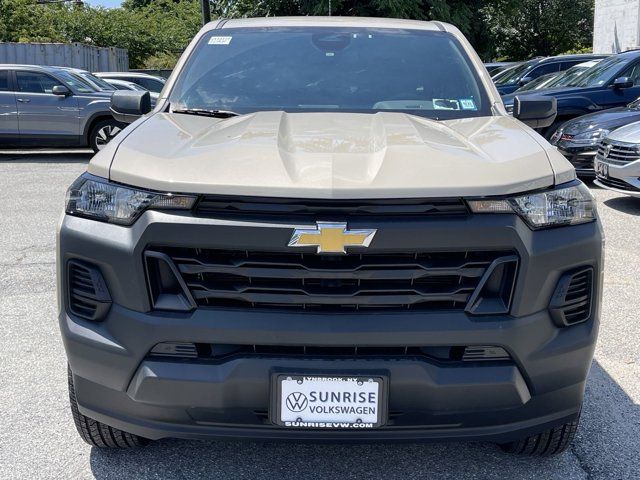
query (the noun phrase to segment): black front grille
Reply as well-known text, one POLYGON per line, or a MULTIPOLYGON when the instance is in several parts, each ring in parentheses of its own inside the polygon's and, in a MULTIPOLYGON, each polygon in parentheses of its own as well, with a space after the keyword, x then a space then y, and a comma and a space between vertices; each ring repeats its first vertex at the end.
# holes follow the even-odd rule
POLYGON ((620 190, 636 192, 640 190, 625 181, 615 178, 611 177, 604 177, 597 174, 597 180, 603 185, 607 187, 614 188, 620 190))
POLYGON ((586 155, 577 154, 569 157, 569 159, 576 170, 585 171, 593 171, 594 165, 594 155, 586 155))
POLYGON ((111 304, 111 299, 103 278, 99 270, 91 266, 73 260, 68 263, 67 277, 68 281, 68 292, 69 310, 75 315, 82 318, 93 321, 102 319, 109 309, 111 304))
POLYGON ((298 221, 304 219, 318 220, 325 216, 333 221, 337 218, 346 219, 355 217, 392 215, 397 216, 428 216, 467 215, 469 211, 463 199, 427 199, 339 200, 299 199, 248 197, 204 196, 198 203, 195 210, 196 215, 210 217, 225 217, 229 216, 283 218, 289 219, 293 216, 298 221))
MULTIPOLYGON (((463 310, 488 269, 497 259, 505 257, 514 258, 512 252, 477 252, 469 251, 451 252, 321 255, 306 253, 259 252, 184 248, 153 248, 171 257, 198 306, 223 307, 351 310, 374 309, 420 309, 441 310, 446 309, 463 310)), ((513 269, 505 269, 505 274, 514 275, 513 269)))

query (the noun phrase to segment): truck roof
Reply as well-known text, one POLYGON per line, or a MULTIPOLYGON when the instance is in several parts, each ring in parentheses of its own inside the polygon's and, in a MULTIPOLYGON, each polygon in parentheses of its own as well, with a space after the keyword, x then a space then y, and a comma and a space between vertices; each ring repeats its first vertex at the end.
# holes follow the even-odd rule
POLYGON ((296 16, 298 17, 267 17, 218 20, 209 23, 205 28, 212 30, 218 28, 234 28, 289 27, 301 26, 306 27, 362 27, 385 28, 405 28, 435 31, 450 31, 449 25, 442 22, 386 18, 360 17, 296 16))

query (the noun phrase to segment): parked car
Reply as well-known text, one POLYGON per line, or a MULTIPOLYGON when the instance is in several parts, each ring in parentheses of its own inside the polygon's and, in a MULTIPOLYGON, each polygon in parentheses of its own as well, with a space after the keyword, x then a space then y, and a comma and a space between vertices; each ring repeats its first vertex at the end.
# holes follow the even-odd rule
MULTIPOLYGON (((118 90, 141 91, 148 91, 143 87, 135 83, 123 80, 117 79, 106 79, 108 80, 103 80, 113 87, 114 89, 118 90)), ((155 92, 150 92, 151 104, 152 108, 154 107, 159 97, 159 94, 155 92)))
POLYGON ((604 188, 636 197, 640 197, 640 122, 636 122, 617 129, 604 138, 599 146, 594 165, 596 177, 595 184, 604 188))
POLYGON ((584 62, 574 66, 565 71, 547 74, 529 82, 517 90, 514 94, 522 93, 522 92, 534 90, 540 90, 548 88, 556 88, 564 86, 574 81, 583 73, 591 67, 597 64, 601 60, 591 60, 593 61, 584 62))
POLYGON ((484 63, 485 67, 491 76, 493 76, 515 65, 518 62, 491 62, 489 63, 484 63))
POLYGON ((63 68, 27 65, 16 65, 2 64, 0 68, 0 137, 5 146, 89 146, 96 151, 101 150, 122 128, 123 124, 115 120, 110 111, 110 99, 113 92, 98 92, 82 79, 63 68))
POLYGON ((138 84, 147 90, 159 94, 164 86, 166 81, 164 78, 144 73, 136 72, 97 72, 95 75, 106 80, 113 79, 123 80, 138 84))
MULTIPOLYGON (((556 120, 550 127, 538 129, 546 138, 550 139, 560 125, 571 119, 590 113, 602 110, 626 105, 640 97, 640 50, 635 50, 608 57, 586 71, 567 86, 517 94, 521 99, 536 96, 546 98, 556 98, 558 111, 556 120)), ((508 112, 513 111, 515 94, 501 97, 508 112)))
POLYGON ((543 89, 548 84, 566 72, 555 72, 553 73, 545 74, 527 83, 516 90, 516 93, 527 91, 543 89))
POLYGON ((571 67, 589 60, 605 58, 607 56, 603 54, 581 54, 577 55, 566 55, 551 57, 536 58, 521 64, 507 71, 499 77, 493 80, 500 94, 505 95, 515 92, 519 88, 542 75, 563 71, 571 67))
POLYGON ((69 67, 57 67, 69 72, 73 75, 79 78, 93 87, 95 91, 112 92, 116 90, 112 85, 100 78, 85 70, 69 67))
MULTIPOLYGON (((602 235, 592 196, 564 157, 495 105, 500 99, 475 52, 457 28, 443 23, 376 18, 269 17, 211 22, 202 29, 184 53, 159 105, 152 113, 147 92, 116 91, 112 106, 116 118, 136 122, 91 161, 86 172, 71 185, 58 237, 59 322, 69 362, 69 386, 74 421, 83 440, 97 447, 128 447, 165 437, 333 440, 337 441, 459 439, 495 440, 509 452, 546 455, 566 450, 575 434, 598 329, 602 271, 602 235)), ((555 99, 523 100, 517 118, 534 125, 549 124, 555 116, 555 99)))
POLYGON ((579 176, 591 177, 595 176, 594 167, 594 159, 599 145, 603 138, 613 131, 628 124, 640 121, 640 98, 626 106, 609 109, 589 114, 570 120, 559 127, 551 138, 550 143, 556 146, 560 152, 573 164, 579 176))

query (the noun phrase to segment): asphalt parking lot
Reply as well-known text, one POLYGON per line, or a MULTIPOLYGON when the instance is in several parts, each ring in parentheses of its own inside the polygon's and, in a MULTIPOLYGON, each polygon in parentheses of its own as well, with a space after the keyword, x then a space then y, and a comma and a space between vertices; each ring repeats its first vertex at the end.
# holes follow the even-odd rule
POLYGON ((570 452, 548 459, 510 457, 491 444, 363 445, 269 444, 164 440, 138 451, 100 451, 82 443, 74 428, 68 406, 65 358, 56 320, 55 268, 55 227, 62 209, 66 187, 86 168, 89 152, 0 153, 0 373, 0 478, 137 479, 166 478, 277 479, 333 478, 338 479, 406 479, 429 478, 481 479, 496 478, 628 479, 640 477, 640 257, 640 201, 594 188, 606 235, 606 261, 604 301, 599 342, 588 385, 579 436, 570 452))

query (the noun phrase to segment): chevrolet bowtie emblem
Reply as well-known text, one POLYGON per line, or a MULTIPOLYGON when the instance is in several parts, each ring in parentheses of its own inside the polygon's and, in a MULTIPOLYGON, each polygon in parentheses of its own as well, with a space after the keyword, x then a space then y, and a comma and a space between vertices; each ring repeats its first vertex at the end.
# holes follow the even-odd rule
POLYGON ((317 222, 316 228, 299 228, 295 229, 288 246, 293 247, 302 247, 317 246, 317 253, 346 253, 345 247, 368 247, 376 233, 376 229, 348 230, 346 223, 333 223, 317 222))

